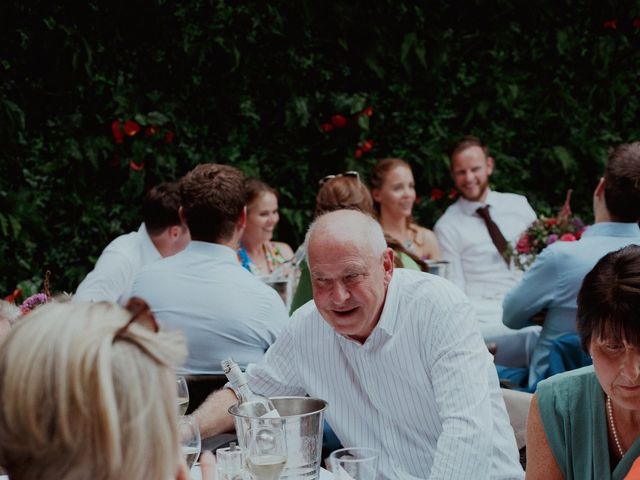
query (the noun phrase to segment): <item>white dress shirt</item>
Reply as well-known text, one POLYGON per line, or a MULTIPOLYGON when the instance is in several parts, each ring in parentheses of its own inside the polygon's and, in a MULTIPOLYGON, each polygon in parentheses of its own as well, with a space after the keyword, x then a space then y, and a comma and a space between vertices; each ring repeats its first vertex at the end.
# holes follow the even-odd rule
POLYGON ((208 242, 192 241, 183 251, 149 265, 140 271, 133 285, 132 294, 145 300, 162 326, 172 330, 181 330, 187 338, 188 354, 184 367, 185 373, 196 374, 222 373, 220 362, 231 355, 243 368, 248 364, 260 360, 288 321, 288 315, 284 304, 278 293, 240 265, 235 251, 226 246, 208 242))
POLYGON ((251 389, 267 396, 307 394, 328 401, 326 417, 343 445, 375 448, 381 452, 378 478, 521 479, 523 474, 513 432, 505 408, 494 366, 473 318, 473 312, 465 296, 447 281, 434 275, 403 269, 395 269, 389 287, 380 321, 363 345, 339 334, 323 319, 312 301, 299 308, 293 315, 288 325, 260 363, 249 367, 248 376, 251 389))
POLYGON ((74 302, 91 301, 109 301, 124 304, 128 300, 133 282, 139 270, 146 265, 162 258, 149 236, 143 222, 138 231, 116 237, 104 250, 97 261, 94 268, 79 285, 73 298, 74 302))
POLYGON ((458 286, 470 296, 489 298, 506 294, 512 286, 516 284, 519 278, 516 272, 512 271, 497 250, 489 234, 486 224, 476 211, 479 207, 490 205, 489 213, 507 241, 515 243, 520 235, 536 219, 536 215, 524 196, 508 193, 489 191, 485 203, 475 202, 460 198, 448 208, 433 228, 439 243, 442 259, 450 262, 447 272, 447 278, 458 286))

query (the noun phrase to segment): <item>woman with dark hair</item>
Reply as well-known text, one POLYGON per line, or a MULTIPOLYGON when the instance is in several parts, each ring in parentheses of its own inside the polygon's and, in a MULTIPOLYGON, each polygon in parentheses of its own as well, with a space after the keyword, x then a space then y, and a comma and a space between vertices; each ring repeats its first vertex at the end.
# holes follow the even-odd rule
MULTIPOLYGON (((539 384, 530 408, 527 432, 527 479, 594 479, 598 480, 636 478, 640 476, 628 476, 640 452, 640 246, 632 245, 604 256, 586 276, 578 296, 577 328, 583 347, 592 357, 594 365, 551 377, 539 384)), ((640 460, 634 469, 640 470, 640 460)))
POLYGON ((371 192, 378 219, 385 233, 396 240, 407 249, 423 260, 429 259, 438 260, 440 256, 437 240, 433 232, 414 223, 411 214, 416 198, 415 183, 410 165, 404 160, 397 158, 387 158, 378 162, 372 171, 371 180, 371 192))
POLYGON ((238 256, 242 264, 246 269, 259 276, 269 276, 282 264, 290 260, 293 256, 293 252, 290 246, 283 242, 272 241, 273 232, 279 221, 278 204, 278 196, 276 190, 268 185, 252 177, 246 181, 247 206, 247 216, 246 227, 242 237, 241 244, 238 250, 238 256))

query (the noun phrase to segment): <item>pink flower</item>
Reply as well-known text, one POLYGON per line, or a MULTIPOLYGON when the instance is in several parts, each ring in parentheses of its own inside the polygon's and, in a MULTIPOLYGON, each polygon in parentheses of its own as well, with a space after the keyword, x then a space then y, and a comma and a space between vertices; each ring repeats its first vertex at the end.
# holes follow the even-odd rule
POLYGON ((531 245, 529 239, 529 237, 525 234, 521 236, 516 245, 516 249, 518 253, 526 254, 531 252, 531 245))
POLYGON ((561 241, 566 241, 568 242, 577 240, 576 236, 570 233, 565 233, 558 239, 561 241))
POLYGON ((550 245, 558 240, 558 235, 556 234, 550 234, 548 238, 547 237, 546 245, 550 245))

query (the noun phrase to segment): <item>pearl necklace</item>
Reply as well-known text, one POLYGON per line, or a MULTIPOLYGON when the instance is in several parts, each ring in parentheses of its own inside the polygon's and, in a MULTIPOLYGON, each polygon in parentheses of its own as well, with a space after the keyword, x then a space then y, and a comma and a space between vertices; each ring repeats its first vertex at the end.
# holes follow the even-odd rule
POLYGON ((606 406, 609 422, 611 428, 611 432, 619 454, 620 454, 620 457, 623 457, 625 453, 621 445, 618 435, 614 420, 611 400, 609 396, 607 396, 606 406))

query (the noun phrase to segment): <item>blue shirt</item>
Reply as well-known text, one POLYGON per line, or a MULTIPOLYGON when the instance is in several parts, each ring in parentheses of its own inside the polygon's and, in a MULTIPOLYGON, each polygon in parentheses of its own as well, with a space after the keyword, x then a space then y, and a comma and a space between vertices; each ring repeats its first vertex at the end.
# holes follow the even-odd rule
POLYGON ((187 373, 222 373, 220 361, 231 356, 244 368, 249 363, 258 362, 276 338, 289 319, 284 303, 276 291, 258 279, 239 264, 236 252, 227 246, 193 240, 183 251, 147 266, 138 275, 133 286, 132 295, 143 298, 149 305, 161 325, 170 330, 181 330, 186 336, 189 352, 184 368, 187 373))
POLYGON ((553 340, 563 334, 576 331, 577 295, 585 276, 605 254, 631 244, 640 244, 640 229, 636 223, 620 223, 600 222, 589 227, 583 234, 580 240, 575 242, 564 242, 558 241, 544 249, 524 275, 520 283, 510 290, 503 302, 503 322, 507 326, 516 330, 532 324, 531 320, 534 315, 544 309, 548 309, 540 336, 531 358, 529 370, 529 386, 532 387, 539 379, 544 377, 548 367, 549 349, 553 340))

